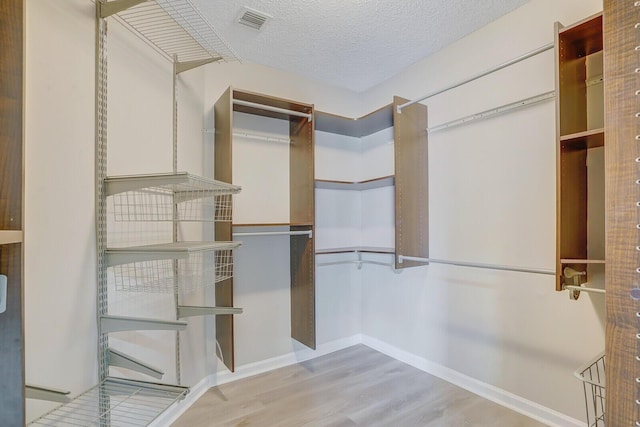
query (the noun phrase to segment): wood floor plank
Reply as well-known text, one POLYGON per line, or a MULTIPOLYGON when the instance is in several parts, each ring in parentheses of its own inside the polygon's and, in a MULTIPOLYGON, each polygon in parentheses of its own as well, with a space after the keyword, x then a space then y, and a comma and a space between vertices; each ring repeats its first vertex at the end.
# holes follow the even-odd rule
POLYGON ((283 427, 318 426, 344 427, 363 426, 422 426, 433 427, 466 426, 491 427, 496 426, 537 427, 543 424, 466 391, 362 345, 358 345, 318 358, 213 388, 206 393, 184 414, 174 423, 172 427, 233 427, 256 426, 283 427))

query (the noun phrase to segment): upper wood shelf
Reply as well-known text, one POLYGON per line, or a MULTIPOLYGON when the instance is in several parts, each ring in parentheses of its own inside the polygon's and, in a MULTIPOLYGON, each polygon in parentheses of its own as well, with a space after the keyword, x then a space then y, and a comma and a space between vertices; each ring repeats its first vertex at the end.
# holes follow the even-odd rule
POLYGON ((564 264, 606 264, 605 260, 589 259, 561 259, 561 263, 564 264))
POLYGON ((289 120, 295 117, 292 113, 297 113, 305 115, 309 115, 313 114, 313 105, 307 104, 285 99, 232 88, 232 101, 239 101, 252 104, 250 105, 242 105, 233 103, 233 111, 283 120, 289 120), (271 108, 283 111, 274 111, 269 108, 271 108))
POLYGON ((604 146, 604 128, 599 128, 590 130, 561 136, 560 140, 564 148, 589 149, 604 146))
POLYGON ((315 180, 315 189, 327 189, 344 190, 359 191, 385 187, 389 187, 394 186, 395 180, 395 176, 387 176, 358 182, 357 182, 326 180, 315 180))
POLYGON ((360 138, 388 128, 393 127, 393 105, 389 104, 373 112, 359 118, 352 118, 319 111, 315 111, 315 130, 342 135, 360 138))

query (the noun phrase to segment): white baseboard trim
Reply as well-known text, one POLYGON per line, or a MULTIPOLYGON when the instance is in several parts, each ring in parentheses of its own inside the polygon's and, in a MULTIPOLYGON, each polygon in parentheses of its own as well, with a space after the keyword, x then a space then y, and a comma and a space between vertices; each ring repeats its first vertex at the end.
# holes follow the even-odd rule
POLYGON ((318 345, 316 350, 306 348, 302 350, 292 352, 284 355, 261 361, 237 367, 234 373, 228 371, 220 372, 206 377, 190 389, 190 391, 182 401, 177 402, 157 418, 149 427, 162 427, 171 425, 184 413, 208 390, 212 387, 256 375, 319 357, 362 343, 362 337, 359 333, 352 336, 318 345))
POLYGON ((212 382, 214 386, 223 384, 263 373, 276 369, 319 357, 362 343, 362 336, 358 334, 352 336, 344 338, 318 345, 316 350, 306 348, 283 355, 237 367, 234 373, 227 371, 220 372, 212 376, 212 382))
POLYGON ((191 387, 184 399, 175 403, 171 406, 149 425, 149 427, 162 427, 169 426, 173 423, 184 413, 208 390, 212 387, 211 381, 211 377, 205 377, 199 382, 195 386, 191 387))
POLYGON ((583 427, 585 423, 554 410, 489 384, 483 382, 451 369, 418 356, 366 335, 362 335, 362 344, 391 357, 460 387, 482 397, 553 427, 583 427))
POLYGON ((185 399, 174 404, 149 426, 158 427, 169 426, 174 422, 210 388, 219 385, 267 372, 276 369, 319 357, 359 344, 363 344, 386 355, 451 383, 482 397, 553 427, 584 427, 583 422, 549 408, 436 363, 400 349, 377 339, 364 335, 357 334, 352 336, 319 345, 316 350, 304 349, 269 359, 237 367, 234 373, 226 371, 208 376, 192 387, 185 399))

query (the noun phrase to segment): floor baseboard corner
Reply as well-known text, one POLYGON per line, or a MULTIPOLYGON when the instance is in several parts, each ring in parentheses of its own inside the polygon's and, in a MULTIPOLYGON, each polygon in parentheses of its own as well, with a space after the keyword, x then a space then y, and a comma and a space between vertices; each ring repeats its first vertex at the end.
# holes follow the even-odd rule
POLYGON ((367 335, 362 335, 362 344, 393 358, 462 388, 477 395, 513 410, 552 427, 584 427, 584 422, 509 392, 428 360, 367 335))

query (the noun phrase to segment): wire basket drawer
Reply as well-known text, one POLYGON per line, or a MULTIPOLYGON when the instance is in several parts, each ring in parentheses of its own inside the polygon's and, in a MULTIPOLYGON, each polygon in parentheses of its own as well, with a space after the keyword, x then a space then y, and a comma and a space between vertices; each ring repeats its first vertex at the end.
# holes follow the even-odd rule
POLYGON ((180 242, 179 243, 128 248, 107 249, 107 253, 111 279, 115 286, 116 291, 156 293, 173 293, 179 291, 191 291, 215 284, 233 277, 233 250, 240 246, 240 242, 212 242, 208 243, 180 242))
POLYGON ((587 425, 590 427, 605 427, 605 355, 604 351, 595 358, 575 371, 575 376, 582 382, 584 394, 587 419, 587 425))
POLYGON ((232 195, 240 192, 240 187, 226 183, 185 173, 140 175, 109 177, 105 180, 106 191, 110 198, 109 210, 115 222, 134 221, 152 222, 162 221, 228 222, 232 220, 232 195))

